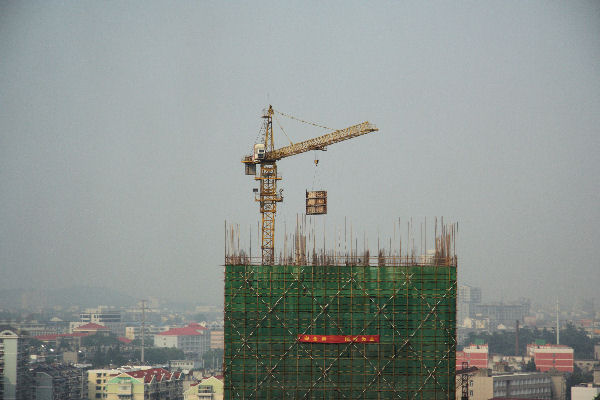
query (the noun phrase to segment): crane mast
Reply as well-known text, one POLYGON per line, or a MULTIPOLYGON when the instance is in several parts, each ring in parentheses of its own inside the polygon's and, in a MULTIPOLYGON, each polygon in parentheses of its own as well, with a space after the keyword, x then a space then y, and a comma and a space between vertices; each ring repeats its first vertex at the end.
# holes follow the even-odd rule
POLYGON ((255 175, 255 180, 260 182, 259 192, 255 199, 259 204, 262 217, 262 235, 261 256, 263 265, 274 265, 275 219, 277 203, 283 201, 283 197, 277 190, 277 183, 281 178, 277 173, 277 160, 312 150, 325 150, 327 146, 336 143, 372 132, 378 131, 374 124, 365 122, 311 139, 277 149, 274 148, 274 144, 272 118, 274 111, 271 105, 262 116, 264 120, 264 143, 256 145, 253 155, 243 157, 242 162, 252 169, 246 169, 246 173, 255 175), (259 175, 255 174, 255 164, 260 164, 259 175))
MULTIPOLYGON (((258 197, 254 199, 260 203, 260 212, 262 216, 262 243, 261 248, 263 265, 272 265, 274 261, 274 246, 275 224, 275 218, 277 203, 283 200, 281 196, 277 191, 277 181, 282 179, 277 175, 277 166, 275 160, 265 161, 260 164, 260 170, 259 175, 254 178, 260 182, 260 187, 258 197)), ((268 153, 274 150, 273 128, 272 123, 273 109, 270 105, 269 108, 263 116, 265 120, 265 151, 268 153)))

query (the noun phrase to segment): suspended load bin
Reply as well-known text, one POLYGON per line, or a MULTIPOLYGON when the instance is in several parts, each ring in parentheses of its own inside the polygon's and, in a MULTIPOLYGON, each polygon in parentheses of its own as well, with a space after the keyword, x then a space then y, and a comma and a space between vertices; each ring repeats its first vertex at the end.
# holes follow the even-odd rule
POLYGON ((327 191, 306 191, 306 215, 314 215, 327 214, 327 191))

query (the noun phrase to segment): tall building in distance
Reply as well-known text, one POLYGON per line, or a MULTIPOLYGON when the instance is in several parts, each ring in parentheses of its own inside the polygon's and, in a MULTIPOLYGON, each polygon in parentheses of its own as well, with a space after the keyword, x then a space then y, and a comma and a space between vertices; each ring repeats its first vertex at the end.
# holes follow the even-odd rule
POLYGON ((480 288, 467 285, 460 285, 458 289, 457 308, 457 322, 459 325, 462 324, 465 319, 471 317, 471 309, 473 305, 480 304, 482 297, 482 293, 480 288))
POLYGON ((455 395, 455 337, 457 260, 452 248, 453 230, 450 226, 436 240, 436 249, 425 256, 403 255, 381 250, 377 256, 351 251, 347 253, 307 251, 305 235, 298 229, 288 254, 284 254, 270 265, 260 265, 240 251, 226 253, 225 270, 225 328, 224 399, 338 398, 361 399, 400 398, 452 399, 455 395))
POLYGON ((10 330, 5 330, 0 333, 0 394, 2 394, 2 399, 7 400, 22 400, 29 399, 33 384, 32 383, 27 368, 27 355, 25 351, 22 338, 16 333, 10 330))
POLYGON ((96 308, 88 309, 80 313, 80 322, 72 324, 71 329, 75 328, 79 325, 83 325, 91 323, 105 326, 118 336, 125 336, 125 328, 127 324, 123 320, 121 310, 111 308, 104 306, 100 306, 96 308))

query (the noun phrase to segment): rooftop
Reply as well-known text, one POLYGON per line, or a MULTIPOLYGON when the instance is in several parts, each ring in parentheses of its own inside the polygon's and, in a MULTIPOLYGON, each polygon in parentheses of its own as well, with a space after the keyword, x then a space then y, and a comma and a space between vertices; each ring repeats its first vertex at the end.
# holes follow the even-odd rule
POLYGON ((158 333, 158 335, 169 336, 190 336, 203 335, 203 331, 208 329, 199 324, 195 323, 191 323, 186 326, 181 328, 173 328, 169 330, 164 332, 158 333))

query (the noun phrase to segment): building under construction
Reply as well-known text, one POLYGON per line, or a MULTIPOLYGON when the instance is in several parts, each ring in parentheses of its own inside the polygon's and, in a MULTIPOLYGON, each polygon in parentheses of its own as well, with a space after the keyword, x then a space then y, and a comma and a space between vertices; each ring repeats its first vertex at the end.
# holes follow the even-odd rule
POLYGON ((380 250, 376 256, 371 256, 367 250, 330 251, 307 250, 307 236, 297 229, 289 246, 268 265, 240 250, 235 238, 235 229, 230 230, 226 241, 231 243, 225 251, 225 399, 455 399, 455 329, 457 260, 454 251, 455 226, 442 226, 436 234, 434 248, 420 256, 413 251, 380 250))
MULTIPOLYGON (((368 121, 336 130, 283 113, 270 106, 262 113, 263 122, 258 141, 253 145, 251 153, 242 157, 245 175, 253 176, 259 187, 253 189, 261 216, 260 256, 255 258, 239 248, 239 229, 225 229, 225 354, 224 359, 225 399, 453 399, 455 395, 455 367, 456 257, 454 253, 455 226, 435 225, 433 250, 428 251, 426 229, 421 236, 421 253, 417 252, 411 239, 412 221, 409 225, 409 247, 402 253, 402 239, 397 250, 392 250, 392 240, 387 251, 379 248, 373 258, 365 239, 360 255, 351 227, 349 247, 345 228, 343 247, 337 231, 333 250, 327 251, 324 226, 322 250, 317 251, 315 230, 306 230, 306 216, 297 222, 295 232, 289 241, 284 229, 283 247, 278 254, 275 245, 275 219, 278 203, 283 201, 282 192, 277 187, 282 178, 277 172, 280 160, 310 151, 322 151, 335 144, 377 132, 378 128, 368 121), (273 122, 277 115, 332 131, 318 137, 276 148, 274 139, 273 122)), ((306 214, 312 216, 328 214, 327 190, 306 191, 306 214)))

